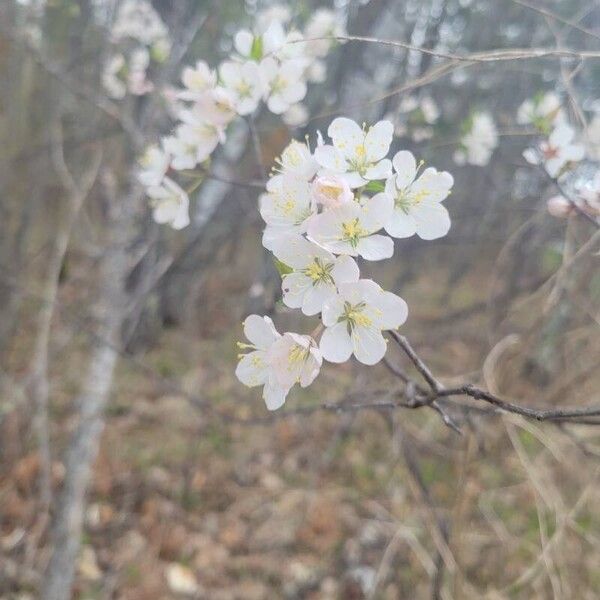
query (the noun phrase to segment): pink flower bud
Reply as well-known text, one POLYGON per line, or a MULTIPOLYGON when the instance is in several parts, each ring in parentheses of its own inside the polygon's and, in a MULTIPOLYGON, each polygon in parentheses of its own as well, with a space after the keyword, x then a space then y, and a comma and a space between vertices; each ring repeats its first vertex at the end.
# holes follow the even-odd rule
POLYGON ((571 203, 567 199, 562 196, 554 196, 547 200, 547 209, 549 213, 553 216, 557 218, 565 218, 569 216, 573 211, 573 207, 571 203))
POLYGON ((345 180, 334 175, 317 176, 312 185, 313 198, 326 209, 336 208, 345 203, 352 201, 354 197, 353 193, 348 184, 345 180))

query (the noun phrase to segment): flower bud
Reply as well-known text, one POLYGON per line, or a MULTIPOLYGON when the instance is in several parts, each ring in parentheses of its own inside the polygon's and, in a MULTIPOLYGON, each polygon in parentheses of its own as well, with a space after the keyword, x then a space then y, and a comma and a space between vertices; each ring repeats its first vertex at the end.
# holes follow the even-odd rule
POLYGON ((354 197, 353 193, 348 184, 345 180, 334 175, 325 175, 316 178, 312 185, 313 197, 319 203, 326 209, 336 208, 345 203, 352 201, 354 197))

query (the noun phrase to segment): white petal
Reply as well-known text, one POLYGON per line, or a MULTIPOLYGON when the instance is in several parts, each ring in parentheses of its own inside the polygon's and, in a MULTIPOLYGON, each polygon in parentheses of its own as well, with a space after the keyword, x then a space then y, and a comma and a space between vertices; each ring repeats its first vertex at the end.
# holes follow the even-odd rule
POLYGON ((358 124, 350 119, 343 117, 338 117, 330 125, 328 129, 328 134, 331 138, 335 147, 347 158, 355 158, 359 147, 362 151, 365 137, 364 132, 358 124))
POLYGON ((320 341, 320 350, 322 355, 325 360, 335 363, 342 363, 348 361, 353 351, 351 339, 348 333, 346 323, 342 322, 336 324, 332 327, 328 327, 324 332, 320 341))
POLYGON ((263 351, 257 350, 243 355, 238 364, 235 373, 237 378, 245 385, 249 387, 253 387, 264 384, 267 380, 268 376, 268 367, 265 355, 263 351))
POLYGON ((336 259, 335 264, 331 272, 333 278, 336 285, 347 282, 354 282, 358 281, 360 274, 359 268, 354 259, 349 256, 341 256, 336 259))
POLYGON ((394 210, 389 220, 385 226, 385 231, 391 236, 397 238, 406 238, 415 234, 417 229, 416 221, 412 214, 405 212, 399 208, 394 210))
POLYGON ((396 187, 401 190, 409 186, 415 180, 417 169, 417 165, 416 160, 412 153, 408 151, 400 151, 394 155, 392 162, 394 169, 396 172, 396 187))
POLYGON ((368 232, 375 232, 381 229, 389 220, 394 209, 394 200, 387 194, 382 192, 377 194, 367 201, 360 211, 360 223, 368 232))
POLYGON ((284 404, 290 388, 285 387, 273 382, 267 382, 264 387, 263 392, 263 398, 268 410, 276 410, 284 404))
POLYGON ((300 375, 300 385, 304 388, 310 385, 319 374, 323 359, 320 350, 316 348, 311 348, 309 358, 307 359, 300 375))
POLYGON ((576 162, 580 161, 584 158, 585 154, 585 150, 584 146, 580 145, 571 145, 564 149, 563 153, 563 157, 568 161, 572 161, 576 162))
POLYGON ((324 303, 322 313, 322 322, 327 327, 334 327, 344 312, 344 299, 340 296, 336 296, 324 303))
POLYGON ((379 330, 358 326, 354 330, 352 334, 352 344, 355 357, 362 363, 368 365, 373 365, 379 362, 385 354, 387 347, 386 341, 379 330))
POLYGON ((358 244, 357 249, 358 254, 366 260, 375 261, 386 259, 392 257, 394 250, 394 245, 393 241, 390 237, 376 234, 365 238, 361 238, 358 244))
POLYGON ((393 293, 382 290, 369 296, 369 306, 373 309, 373 320, 381 330, 386 330, 395 329, 401 326, 406 321, 408 314, 408 308, 406 302, 400 297, 393 293))
POLYGON ((244 322, 244 333, 246 337, 253 345, 262 350, 268 349, 274 341, 280 337, 276 329, 272 320, 267 316, 262 317, 258 315, 249 315, 244 322))
POLYGON ((445 236, 449 231, 451 224, 450 218, 447 210, 442 204, 434 202, 423 202, 411 210, 416 222, 416 232, 418 236, 425 240, 433 240, 445 236))
POLYGON ((391 176, 392 172, 392 162, 388 159, 384 159, 371 166, 366 170, 365 174, 365 178, 369 180, 374 180, 385 179, 391 176))
POLYGON ((243 56, 249 56, 252 46, 254 39, 252 33, 247 30, 241 30, 236 33, 234 40, 234 45, 236 50, 243 56))
POLYGON ((368 162, 375 162, 380 160, 386 156, 389 151, 390 145, 393 139, 394 127, 390 121, 382 120, 377 123, 369 129, 365 138, 364 145, 368 162))
POLYGON ((307 292, 312 289, 312 280, 302 273, 297 272, 286 275, 282 278, 283 302, 290 308, 298 308, 302 307, 304 301, 304 297, 307 292))
POLYGON ((322 249, 315 244, 308 241, 300 235, 296 234, 292 234, 279 237, 273 244, 273 253, 281 262, 294 269, 302 269, 311 263, 315 256, 321 256, 323 252, 327 257, 333 260, 333 256, 322 249))
POLYGON ((309 316, 315 315, 321 312, 325 303, 332 301, 336 296, 336 288, 331 284, 321 282, 316 285, 311 285, 305 294, 302 306, 302 313, 309 316))
POLYGON ((344 157, 342 153, 334 147, 329 145, 323 145, 316 148, 314 156, 319 165, 324 168, 337 173, 342 173, 346 171, 347 165, 344 157))
POLYGON ((369 182, 362 177, 361 177, 359 173, 355 171, 341 173, 339 176, 347 182, 350 188, 355 189, 364 185, 369 182))

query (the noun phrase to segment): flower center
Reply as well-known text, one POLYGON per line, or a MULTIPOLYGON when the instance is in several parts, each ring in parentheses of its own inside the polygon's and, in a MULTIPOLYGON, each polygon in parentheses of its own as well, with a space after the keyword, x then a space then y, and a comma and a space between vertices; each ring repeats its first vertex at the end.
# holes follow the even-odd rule
POLYGON ((366 308, 366 304, 363 302, 353 305, 348 302, 344 302, 344 312, 339 321, 346 321, 349 333, 353 331, 356 326, 366 327, 370 327, 374 321, 364 312, 366 308))
POLYGON ((290 368, 297 364, 305 361, 308 355, 308 349, 300 345, 294 345, 290 350, 288 354, 288 363, 290 368))
POLYGON ((287 80, 279 75, 278 75, 271 81, 271 92, 274 94, 281 93, 288 85, 287 80))
POLYGON ((246 80, 241 80, 237 85, 235 89, 238 94, 240 98, 246 98, 251 96, 251 86, 246 80))
POLYGON ((331 272, 333 268, 333 263, 327 263, 325 264, 317 257, 309 266, 304 269, 304 274, 312 280, 314 286, 320 282, 333 284, 333 279, 331 275, 331 272))
POLYGON ((367 231, 363 229, 360 225, 358 217, 351 221, 342 223, 342 241, 349 242, 354 249, 357 245, 361 237, 367 236, 367 231))

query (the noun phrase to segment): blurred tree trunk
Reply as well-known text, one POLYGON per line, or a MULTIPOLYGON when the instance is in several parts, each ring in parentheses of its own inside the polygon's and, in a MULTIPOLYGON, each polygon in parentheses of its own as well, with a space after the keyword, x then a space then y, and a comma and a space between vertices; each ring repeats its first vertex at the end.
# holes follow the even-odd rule
POLYGON ((100 296, 99 305, 100 319, 95 335, 96 342, 88 362, 87 371, 78 400, 78 424, 69 444, 65 461, 66 472, 64 486, 58 502, 52 541, 53 552, 44 577, 41 592, 42 600, 66 600, 70 597, 77 556, 80 545, 86 492, 104 424, 104 411, 108 400, 121 343, 121 331, 127 310, 127 299, 124 283, 131 267, 128 252, 132 231, 136 230, 133 217, 143 198, 139 190, 135 187, 124 200, 110 192, 108 216, 105 230, 111 232, 101 266, 100 296))

